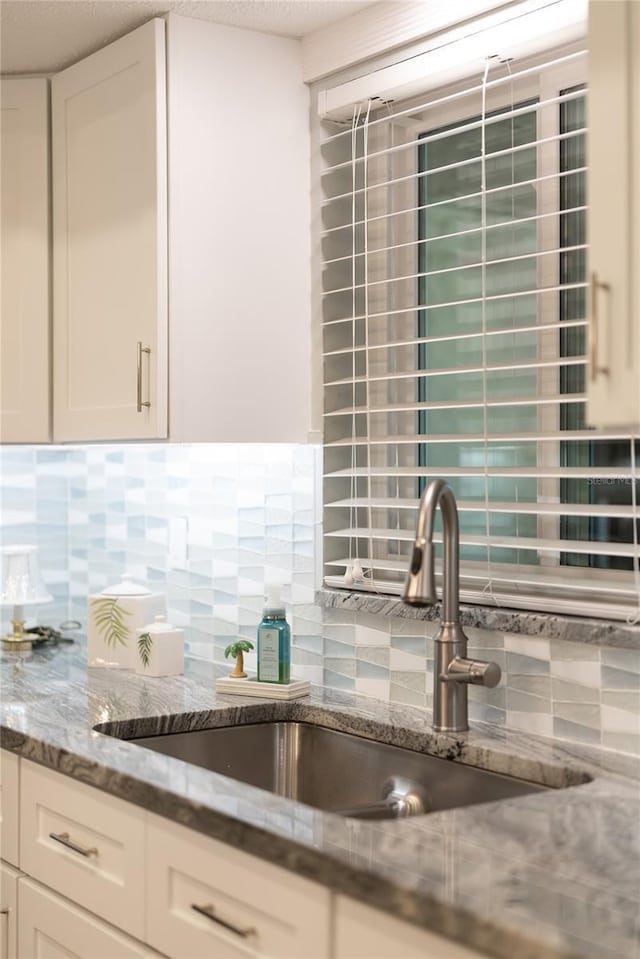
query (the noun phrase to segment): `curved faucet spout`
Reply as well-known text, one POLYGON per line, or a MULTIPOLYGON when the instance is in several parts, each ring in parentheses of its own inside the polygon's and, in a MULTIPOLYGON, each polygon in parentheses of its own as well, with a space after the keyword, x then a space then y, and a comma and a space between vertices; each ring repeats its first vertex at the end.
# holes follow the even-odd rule
POLYGON ((415 541, 407 580, 403 597, 405 603, 417 606, 433 605, 437 600, 435 588, 433 539, 435 516, 438 505, 442 513, 444 554, 443 559, 443 599, 442 622, 449 624, 457 624, 459 620, 459 575, 458 570, 459 558, 459 528, 456 501, 453 491, 448 483, 441 479, 435 479, 426 486, 422 494, 419 507, 415 541))
POLYGON ((434 676, 433 721, 434 729, 451 733, 468 730, 468 710, 467 687, 470 683, 493 687, 500 681, 500 669, 497 664, 467 659, 467 638, 459 622, 459 528, 456 501, 453 491, 447 482, 437 478, 426 486, 420 500, 415 541, 403 598, 404 602, 416 606, 433 605, 437 600, 435 587, 433 538, 436 508, 440 506, 442 514, 444 553, 443 560, 443 588, 442 623, 434 641, 434 676))

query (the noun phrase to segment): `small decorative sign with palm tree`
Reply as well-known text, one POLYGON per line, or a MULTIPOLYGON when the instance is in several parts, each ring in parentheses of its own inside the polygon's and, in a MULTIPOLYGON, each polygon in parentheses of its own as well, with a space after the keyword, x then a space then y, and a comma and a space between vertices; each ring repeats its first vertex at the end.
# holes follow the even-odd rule
POLYGON ((254 649, 253 644, 246 640, 240 640, 227 646, 224 651, 225 659, 231 656, 236 658, 234 671, 228 675, 232 678, 246 678, 247 674, 244 671, 243 653, 254 649))

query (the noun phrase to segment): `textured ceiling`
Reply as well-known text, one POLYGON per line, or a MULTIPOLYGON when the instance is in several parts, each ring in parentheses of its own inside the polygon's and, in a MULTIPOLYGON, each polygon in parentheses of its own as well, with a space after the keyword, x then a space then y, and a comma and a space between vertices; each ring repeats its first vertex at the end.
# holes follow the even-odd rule
POLYGON ((292 37, 300 37, 372 4, 372 0, 167 0, 163 2, 156 0, 0 0, 0 72, 5 73, 49 73, 56 72, 150 19, 172 11, 191 17, 292 37))

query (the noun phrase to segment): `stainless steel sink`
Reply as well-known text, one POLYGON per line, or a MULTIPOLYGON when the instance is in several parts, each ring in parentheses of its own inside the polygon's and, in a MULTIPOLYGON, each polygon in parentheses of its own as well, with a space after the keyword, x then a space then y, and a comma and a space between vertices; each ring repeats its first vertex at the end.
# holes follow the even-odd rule
POLYGON ((160 735, 135 739, 128 741, 323 810, 351 817, 379 819, 413 815, 515 797, 543 790, 543 786, 322 727, 300 722, 280 721, 160 735))

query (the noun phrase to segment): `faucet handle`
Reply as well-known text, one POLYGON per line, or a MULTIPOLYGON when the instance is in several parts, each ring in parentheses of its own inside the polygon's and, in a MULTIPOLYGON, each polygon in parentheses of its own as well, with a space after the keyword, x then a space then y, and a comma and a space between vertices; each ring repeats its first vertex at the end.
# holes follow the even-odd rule
POLYGON ((490 688, 497 686, 501 677, 501 670, 497 663, 469 659, 456 656, 451 661, 441 679, 446 682, 459 682, 480 685, 490 688))

